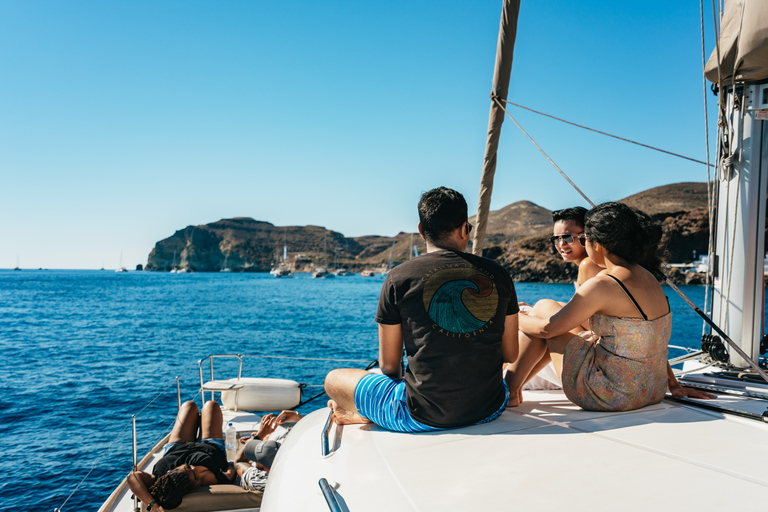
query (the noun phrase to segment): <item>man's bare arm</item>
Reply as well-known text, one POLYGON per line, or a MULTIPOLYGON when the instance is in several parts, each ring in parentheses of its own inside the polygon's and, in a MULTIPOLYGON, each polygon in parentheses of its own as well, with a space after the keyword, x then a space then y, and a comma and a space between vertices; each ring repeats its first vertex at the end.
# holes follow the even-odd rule
POLYGON ((379 324, 378 330, 379 340, 379 364, 383 374, 393 378, 401 378, 401 374, 403 347, 402 326, 399 324, 379 324))

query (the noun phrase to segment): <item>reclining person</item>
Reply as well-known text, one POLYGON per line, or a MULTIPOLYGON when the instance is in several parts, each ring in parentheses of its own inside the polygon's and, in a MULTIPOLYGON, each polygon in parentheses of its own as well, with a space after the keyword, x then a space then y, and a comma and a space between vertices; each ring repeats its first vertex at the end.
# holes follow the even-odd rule
POLYGON ((356 369, 336 369, 326 376, 325 389, 330 399, 328 403, 337 423, 375 423, 386 429, 401 432, 426 432, 495 420, 505 409, 509 394, 502 377, 502 365, 517 358, 518 305, 513 283, 507 271, 494 261, 465 253, 472 227, 468 221, 466 203, 461 193, 440 186, 423 194, 418 205, 420 234, 426 241, 427 253, 396 267, 388 274, 381 291, 377 313, 380 367, 383 375, 356 369), (403 347, 409 362, 403 379, 401 375, 403 347))
POLYGON ((272 466, 273 461, 286 435, 301 417, 297 411, 283 411, 278 415, 269 414, 263 417, 259 431, 249 438, 241 438, 239 442, 244 443, 239 452, 236 464, 237 473, 240 478, 240 484, 243 489, 250 491, 263 491, 266 485, 269 472, 272 466))
POLYGON ((142 501, 150 511, 159 512, 178 507, 184 495, 199 487, 217 484, 231 484, 236 475, 234 467, 230 468, 226 456, 223 431, 223 415, 217 402, 209 401, 205 403, 201 415, 195 402, 189 401, 184 403, 180 409, 162 458, 155 464, 152 474, 141 471, 132 471, 128 478, 129 487, 136 497, 142 501), (199 429, 201 437, 197 437, 199 429))

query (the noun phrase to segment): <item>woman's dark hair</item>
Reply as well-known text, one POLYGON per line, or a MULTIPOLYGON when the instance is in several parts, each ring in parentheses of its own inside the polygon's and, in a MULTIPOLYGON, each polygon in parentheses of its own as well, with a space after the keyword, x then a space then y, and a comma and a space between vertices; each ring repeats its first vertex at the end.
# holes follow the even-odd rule
POLYGON ((149 491, 153 498, 165 509, 173 509, 177 507, 181 504, 183 496, 194 489, 194 485, 188 475, 183 471, 177 471, 178 467, 159 477, 150 488, 149 491))
POLYGON ((587 212, 587 209, 583 207, 577 206, 554 211, 552 213, 553 224, 559 221, 570 220, 576 223, 579 227, 584 228, 585 222, 585 216, 587 212))
POLYGON ((445 187, 439 187, 423 193, 418 204, 418 210, 422 231, 426 239, 433 243, 438 242, 448 236, 450 232, 459 227, 468 220, 467 213, 467 204, 461 193, 445 187))
POLYGON ((645 213, 618 202, 608 202, 597 206, 587 212, 585 219, 585 232, 587 239, 601 244, 608 251, 631 263, 637 263, 658 277, 661 273, 661 261, 659 245, 662 237, 662 227, 645 213))

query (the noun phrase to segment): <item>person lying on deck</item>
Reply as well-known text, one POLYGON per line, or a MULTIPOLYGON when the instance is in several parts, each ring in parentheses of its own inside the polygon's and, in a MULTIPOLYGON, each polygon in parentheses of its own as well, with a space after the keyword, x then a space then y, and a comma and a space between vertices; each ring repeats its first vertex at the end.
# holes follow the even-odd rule
POLYGON ((231 484, 236 475, 235 468, 229 466, 226 456, 223 431, 223 416, 219 405, 213 401, 205 402, 201 415, 195 402, 189 401, 183 404, 179 411, 168 442, 164 448, 164 456, 155 464, 152 474, 141 471, 132 471, 127 479, 129 487, 136 497, 142 501, 151 512, 161 512, 178 507, 184 495, 191 492, 194 488, 216 484, 231 484))
POLYGON ((522 385, 535 374, 534 369, 543 367, 551 358, 557 373, 562 379, 564 392, 571 401, 587 410, 625 411, 660 402, 669 388, 674 396, 713 397, 707 393, 679 386, 667 361, 667 346, 671 332, 671 313, 664 293, 652 271, 658 271, 660 263, 657 253, 662 229, 646 214, 619 203, 604 203, 587 212, 585 226, 585 248, 591 260, 603 270, 596 276, 583 283, 566 306, 547 299, 538 302, 531 311, 520 315, 520 358, 508 367, 507 378, 511 394, 510 407, 522 403, 522 385), (583 332, 582 326, 588 321, 592 331, 583 332))
POLYGON ((284 411, 276 416, 272 414, 265 415, 262 419, 259 431, 251 437, 240 438, 240 442, 243 446, 239 450, 235 465, 242 489, 250 491, 263 491, 266 485, 268 474, 271 468, 273 460, 285 437, 293 426, 301 419, 301 415, 296 411, 284 411))
POLYGON ((494 420, 503 412, 509 395, 502 377, 502 363, 514 361, 517 356, 517 300, 513 283, 508 272, 494 261, 465 253, 473 226, 468 222, 466 201, 460 193, 443 186, 424 193, 418 203, 419 232, 426 242, 427 253, 396 267, 388 274, 381 291, 377 313, 380 367, 383 375, 356 369, 336 369, 326 376, 325 389, 330 399, 328 403, 337 423, 375 423, 386 429, 401 432, 424 432, 456 427, 494 420), (401 373, 404 347, 408 362, 404 378, 401 373))

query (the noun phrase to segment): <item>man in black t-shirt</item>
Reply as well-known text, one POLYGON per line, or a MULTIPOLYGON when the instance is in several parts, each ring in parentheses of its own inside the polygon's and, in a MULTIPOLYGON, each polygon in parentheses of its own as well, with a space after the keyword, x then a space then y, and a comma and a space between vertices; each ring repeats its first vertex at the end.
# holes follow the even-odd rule
POLYGON ((326 378, 325 387, 337 423, 375 423, 387 429, 403 432, 421 432, 450 428, 493 420, 502 413, 508 400, 508 391, 502 377, 503 362, 513 362, 518 355, 517 326, 518 305, 514 287, 508 272, 495 262, 465 253, 472 227, 467 220, 467 206, 462 194, 441 186, 424 193, 419 203, 419 231, 426 242, 428 253, 395 268, 388 275, 381 292, 376 318, 379 325, 379 362, 383 375, 352 369, 333 370, 326 378), (405 374, 401 379, 402 349, 406 352, 408 364, 405 374))

